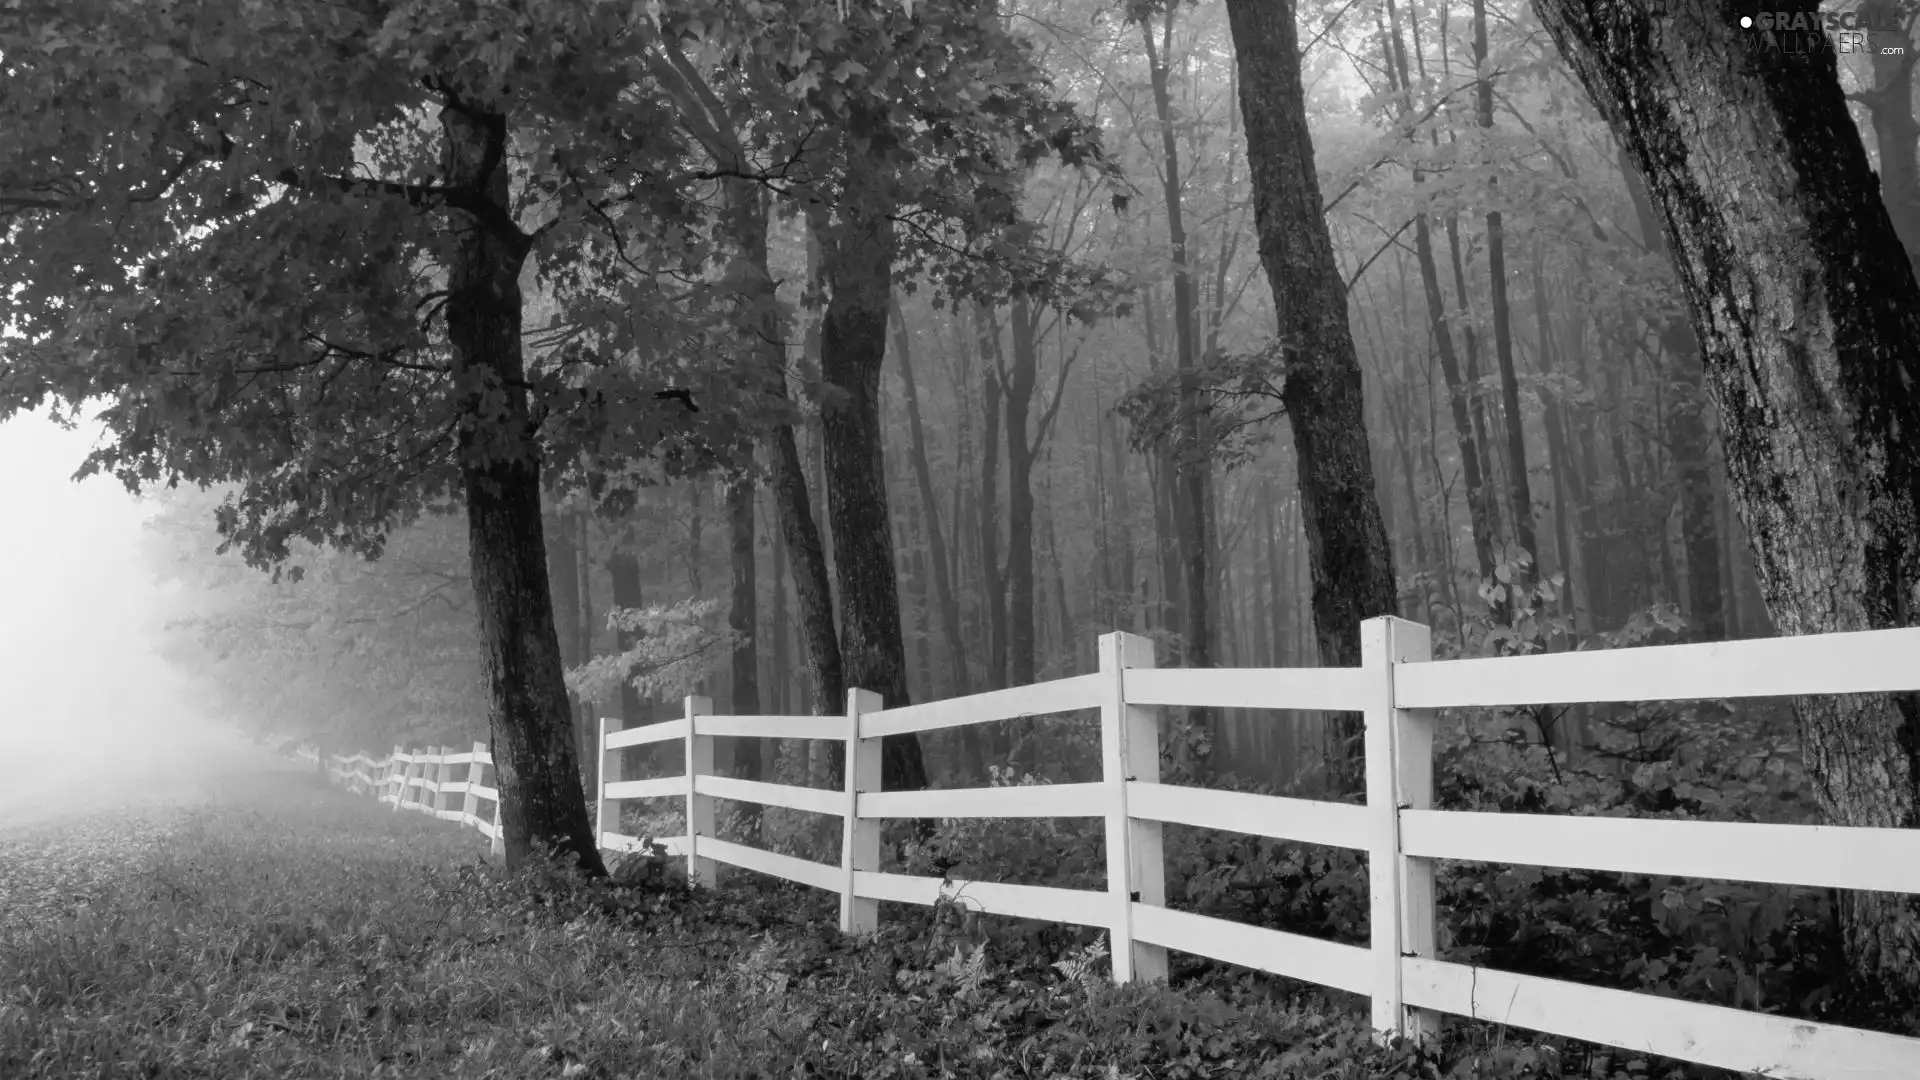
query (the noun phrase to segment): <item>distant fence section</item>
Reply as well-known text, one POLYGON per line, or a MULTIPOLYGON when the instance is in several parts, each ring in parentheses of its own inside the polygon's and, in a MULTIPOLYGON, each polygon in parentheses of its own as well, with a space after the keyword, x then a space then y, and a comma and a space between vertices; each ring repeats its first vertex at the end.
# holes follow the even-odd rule
POLYGON ((397 745, 390 756, 377 760, 362 754, 328 756, 323 766, 317 749, 302 747, 296 756, 324 769, 329 780, 357 793, 372 794, 395 809, 419 812, 475 829, 490 840, 494 855, 504 852, 497 787, 482 783, 493 763, 485 743, 475 742, 470 751, 455 753, 451 747, 407 751, 397 745))
MULTIPOLYGON (((1364 622, 1361 667, 1321 669, 1156 669, 1151 641, 1121 632, 1100 637, 1097 673, 890 710, 871 691, 850 690, 845 716, 719 716, 706 698, 688 697, 682 718, 628 730, 603 720, 597 830, 604 850, 636 850, 653 838, 684 858, 691 882, 711 886, 720 862, 838 893, 842 931, 875 929, 880 900, 927 905, 964 893, 969 905, 989 913, 1102 928, 1109 933, 1115 981, 1164 978, 1168 948, 1369 996, 1376 1031, 1424 1039, 1447 1013, 1770 1077, 1911 1080, 1920 1073, 1920 1040, 1473 966, 1436 958, 1435 860, 1450 859, 1920 894, 1920 831, 1446 811, 1434 810, 1433 712, 1437 708, 1920 691, 1920 629, 1433 662, 1428 628, 1394 617, 1364 622), (1369 856, 1371 942, 1364 948, 1167 908, 1161 830, 1169 823, 1354 849, 1369 856), (1352 805, 1160 784, 1160 709, 1166 705, 1363 712, 1366 805, 1352 805), (881 824, 891 818, 1097 817, 1105 823, 1107 887, 1103 891, 966 881, 880 872, 881 824), (1082 709, 1098 709, 1103 778, 1086 784, 881 792, 881 737, 1082 709), (847 748, 844 790, 834 791, 714 776, 713 738, 720 736, 841 740, 847 748), (839 816, 844 831, 840 864, 817 863, 715 837, 715 798, 839 816), (684 802, 687 834, 644 839, 619 832, 621 803, 666 797, 684 802), (632 779, 621 774, 623 748, 680 741, 687 765, 679 775, 632 779)), ((328 771, 396 803, 482 827, 472 808, 478 780, 419 782, 426 769, 484 760, 480 746, 470 755, 393 755, 386 763, 340 758, 328 771), (443 805, 454 790, 469 798, 462 812, 443 805), (416 786, 436 801, 407 800, 416 786)))

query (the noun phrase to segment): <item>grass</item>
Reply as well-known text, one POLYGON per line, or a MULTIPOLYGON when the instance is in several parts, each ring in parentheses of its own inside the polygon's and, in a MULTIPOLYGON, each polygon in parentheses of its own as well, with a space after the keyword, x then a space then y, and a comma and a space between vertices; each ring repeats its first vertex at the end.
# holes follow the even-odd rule
MULTIPOLYGON (((1518 1045, 1438 1062, 1371 1045, 1358 1012, 1312 997, 1287 998, 1251 975, 1190 980, 1180 989, 1111 987, 1095 949, 1066 956, 1004 955, 947 913, 887 907, 876 939, 850 943, 835 932, 831 896, 779 885, 695 893, 657 879, 583 887, 551 865, 510 876, 483 861, 479 835, 338 792, 292 772, 256 778, 218 802, 142 822, 131 850, 63 846, 70 862, 89 866, 85 888, 41 891, 32 917, 0 922, 0 1076, 12 1080, 93 1078, 400 1077, 546 1078, 757 1077, 1263 1077, 1320 1080, 1403 1077, 1543 1075, 1540 1053, 1518 1045)), ((97 842, 136 834, 96 830, 77 834, 97 842)))

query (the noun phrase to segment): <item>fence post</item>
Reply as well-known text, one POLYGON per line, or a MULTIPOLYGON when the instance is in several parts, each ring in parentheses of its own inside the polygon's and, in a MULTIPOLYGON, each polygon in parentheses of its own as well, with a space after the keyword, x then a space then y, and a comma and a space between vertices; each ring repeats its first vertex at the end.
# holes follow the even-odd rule
POLYGON ((394 795, 393 789, 398 771, 401 767, 400 757, 402 753, 401 747, 396 745, 386 762, 384 771, 377 794, 379 801, 385 802, 394 795))
POLYGON ((860 819, 857 815, 860 794, 882 790, 882 739, 878 736, 861 738, 862 716, 879 711, 885 703, 877 693, 860 689, 848 690, 845 766, 843 770, 846 797, 843 812, 842 890, 840 900, 840 929, 847 934, 867 934, 877 929, 878 900, 856 896, 855 873, 879 870, 882 822, 877 819, 860 819))
POLYGON ((1159 708, 1127 705, 1122 672, 1128 668, 1153 668, 1156 663, 1152 640, 1122 632, 1112 632, 1098 637, 1098 655, 1102 684, 1101 725, 1102 776, 1106 791, 1105 832, 1108 890, 1111 903, 1110 946, 1113 977, 1116 983, 1163 980, 1168 976, 1166 948, 1134 941, 1132 904, 1165 905, 1161 822, 1133 820, 1128 814, 1127 782, 1157 783, 1159 779, 1159 708))
POLYGON ((699 857, 697 853, 697 836, 703 833, 711 837, 715 830, 713 797, 697 794, 695 789, 698 776, 712 774, 714 767, 713 736, 696 734, 696 717, 712 714, 711 698, 689 695, 685 700, 685 714, 687 723, 686 746, 686 794, 685 801, 687 874, 690 885, 710 887, 716 885, 716 868, 713 859, 699 857))
POLYGON ((394 809, 397 813, 404 803, 408 776, 412 767, 411 760, 402 746, 396 745, 393 758, 395 778, 394 799, 394 809))
POLYGON ((473 788, 481 782, 483 765, 480 759, 485 752, 485 744, 476 740, 472 745, 472 756, 466 773, 467 787, 462 806, 462 825, 472 828, 477 822, 477 813, 479 797, 473 788))
POLYGON ((1362 662, 1368 698, 1365 714, 1366 805, 1371 823, 1369 853, 1371 956, 1373 965, 1372 1024, 1377 1040, 1396 1034, 1421 1042, 1438 1034, 1440 1018, 1434 1012, 1406 1007, 1403 991, 1403 957, 1435 955, 1435 898, 1432 860, 1406 858, 1400 854, 1400 810, 1430 808, 1433 799, 1432 716, 1396 708, 1393 674, 1396 664, 1431 660, 1430 629, 1396 617, 1376 617, 1361 624, 1362 662))
POLYGON ((619 833, 621 800, 608 797, 606 792, 609 785, 623 780, 621 749, 607 749, 608 736, 619 729, 620 719, 613 717, 602 717, 600 725, 600 736, 598 746, 601 756, 599 775, 600 786, 595 825, 596 845, 603 849, 607 848, 607 835, 619 833))
POLYGON ((415 767, 412 779, 413 801, 408 808, 418 812, 430 812, 430 804, 427 797, 428 793, 426 787, 429 768, 433 766, 433 757, 430 747, 423 747, 416 754, 415 767))
POLYGON ((430 755, 427 747, 415 752, 409 779, 409 790, 412 794, 412 799, 407 808, 418 813, 425 804, 425 792, 424 783, 430 755))
POLYGON ((437 819, 447 810, 448 795, 443 789, 450 780, 451 767, 445 759, 451 755, 452 750, 450 746, 441 745, 436 747, 437 761, 435 768, 434 789, 432 807, 433 815, 437 819))

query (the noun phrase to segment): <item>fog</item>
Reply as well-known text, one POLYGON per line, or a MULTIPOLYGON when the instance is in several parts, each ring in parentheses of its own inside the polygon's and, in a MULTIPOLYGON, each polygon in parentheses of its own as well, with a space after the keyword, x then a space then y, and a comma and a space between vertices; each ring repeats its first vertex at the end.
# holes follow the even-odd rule
POLYGON ((70 477, 100 436, 92 423, 67 432, 39 413, 0 423, 0 604, 0 830, 133 800, 175 797, 192 790, 200 777, 241 767, 258 756, 240 737, 196 715, 192 682, 167 666, 156 654, 163 591, 149 576, 137 553, 142 524, 150 510, 111 478, 94 477, 77 484, 70 477))

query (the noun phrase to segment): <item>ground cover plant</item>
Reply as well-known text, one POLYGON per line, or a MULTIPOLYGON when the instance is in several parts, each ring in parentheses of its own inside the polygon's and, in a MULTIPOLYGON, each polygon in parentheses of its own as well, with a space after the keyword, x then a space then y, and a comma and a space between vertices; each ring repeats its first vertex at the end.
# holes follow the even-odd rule
POLYGON ((585 883, 552 858, 510 874, 487 862, 475 834, 324 787, 308 775, 281 773, 248 778, 218 803, 170 811, 132 832, 141 842, 122 856, 97 824, 63 853, 96 871, 55 892, 17 892, 0 932, 0 1076, 29 1080, 101 1077, 1019 1077, 1267 1077, 1306 1080, 1577 1075, 1617 1078, 1684 1074, 1678 1068, 1521 1038, 1481 1025, 1455 1025, 1435 1052, 1372 1046, 1359 1000, 1190 958, 1176 958, 1173 988, 1111 987, 1100 934, 980 917, 955 904, 932 910, 887 905, 877 937, 854 943, 836 932, 832 896, 738 872, 713 891, 687 891, 672 860, 637 858, 618 865, 613 881, 585 883))

